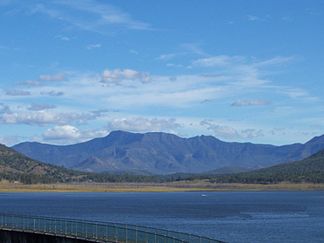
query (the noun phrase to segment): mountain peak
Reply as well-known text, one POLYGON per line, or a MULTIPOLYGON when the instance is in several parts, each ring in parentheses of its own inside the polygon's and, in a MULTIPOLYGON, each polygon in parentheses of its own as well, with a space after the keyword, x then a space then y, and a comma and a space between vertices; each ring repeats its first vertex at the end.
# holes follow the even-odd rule
POLYGON ((128 144, 137 141, 141 140, 143 136, 143 134, 137 133, 128 132, 128 131, 117 130, 109 133, 109 135, 104 138, 110 141, 114 141, 115 143, 122 144, 128 144))
POLYGON ((308 144, 315 144, 324 143, 324 135, 320 135, 322 136, 316 136, 307 142, 305 143, 308 144))
POLYGON ((113 130, 115 131, 111 131, 107 136, 119 136, 127 134, 135 134, 133 133, 128 131, 118 130, 113 130))

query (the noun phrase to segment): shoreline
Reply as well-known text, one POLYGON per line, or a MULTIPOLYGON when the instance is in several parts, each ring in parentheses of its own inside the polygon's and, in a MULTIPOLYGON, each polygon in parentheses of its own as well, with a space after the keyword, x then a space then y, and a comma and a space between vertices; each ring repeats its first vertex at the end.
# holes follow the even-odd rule
POLYGON ((27 185, 27 184, 0 182, 0 192, 4 193, 5 192, 223 192, 246 191, 256 191, 254 192, 263 191, 315 191, 324 190, 324 184, 300 183, 289 183, 269 184, 268 185, 260 184, 217 183, 197 182, 184 182, 162 183, 85 183, 65 184, 61 183, 53 184, 35 184, 27 185))

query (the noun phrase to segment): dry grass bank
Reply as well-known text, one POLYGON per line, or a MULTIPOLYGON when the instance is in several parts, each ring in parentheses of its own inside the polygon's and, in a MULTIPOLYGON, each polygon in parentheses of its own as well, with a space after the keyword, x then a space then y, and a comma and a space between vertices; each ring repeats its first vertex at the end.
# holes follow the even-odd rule
POLYGON ((284 183, 267 185, 257 184, 218 184, 201 181, 194 182, 184 182, 162 183, 104 183, 100 184, 96 183, 70 184, 38 184, 28 185, 17 183, 0 182, 0 192, 174 192, 197 191, 266 191, 289 190, 324 190, 324 184, 320 184, 302 183, 298 184, 290 183, 284 183))

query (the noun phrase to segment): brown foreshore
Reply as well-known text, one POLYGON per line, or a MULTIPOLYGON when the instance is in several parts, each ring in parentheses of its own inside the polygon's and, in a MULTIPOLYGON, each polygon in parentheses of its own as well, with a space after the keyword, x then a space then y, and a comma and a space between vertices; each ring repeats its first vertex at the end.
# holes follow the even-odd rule
POLYGON ((18 183, 0 182, 0 192, 179 192, 202 191, 279 191, 290 190, 294 191, 303 190, 324 190, 324 184, 300 183, 288 183, 270 184, 266 185, 262 184, 243 184, 229 183, 223 184, 206 182, 202 181, 192 182, 180 181, 182 182, 162 183, 73 183, 65 184, 61 183, 55 184, 33 184, 29 185, 18 183))

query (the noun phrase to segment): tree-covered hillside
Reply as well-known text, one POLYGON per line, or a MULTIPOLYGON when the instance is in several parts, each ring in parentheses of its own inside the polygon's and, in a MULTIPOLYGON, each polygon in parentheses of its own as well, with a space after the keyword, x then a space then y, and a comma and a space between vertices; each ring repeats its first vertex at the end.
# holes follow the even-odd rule
POLYGON ((324 183, 324 150, 323 150, 305 159, 295 162, 282 164, 259 170, 248 172, 227 175, 217 176, 210 179, 214 182, 237 183, 267 183, 265 184, 284 182, 292 182, 299 183, 303 182, 320 183, 324 183))
POLYGON ((17 181, 28 184, 33 183, 45 183, 64 182, 68 182, 81 179, 84 175, 78 172, 77 172, 56 166, 50 165, 36 161, 25 156, 5 146, 0 144, 0 180, 17 181))

